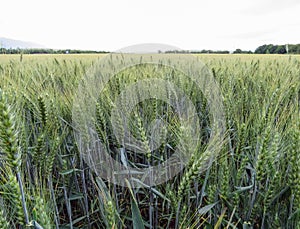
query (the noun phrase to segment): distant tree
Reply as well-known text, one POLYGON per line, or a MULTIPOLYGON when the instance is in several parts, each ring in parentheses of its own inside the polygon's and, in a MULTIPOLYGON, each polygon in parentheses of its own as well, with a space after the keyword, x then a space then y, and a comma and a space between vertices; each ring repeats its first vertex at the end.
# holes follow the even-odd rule
POLYGON ((283 54, 287 53, 286 49, 284 45, 278 45, 275 51, 275 53, 279 54, 283 54))
POLYGON ((252 51, 248 50, 250 51, 245 51, 240 49, 236 49, 233 53, 234 54, 252 54, 252 51))
POLYGON ((242 52, 242 50, 241 49, 237 49, 232 53, 237 54, 243 53, 242 52))
MULTIPOLYGON (((287 53, 286 46, 284 45, 277 45, 270 44, 266 45, 263 45, 258 47, 255 51, 256 54, 285 54, 287 53)), ((298 46, 299 48, 300 44, 296 45, 289 45, 289 53, 294 54, 299 53, 300 55, 300 49, 298 52, 297 48, 298 46)))
POLYGON ((293 44, 295 45, 289 45, 289 53, 292 54, 300 54, 300 44, 295 44, 297 45, 293 44))
POLYGON ((264 47, 266 45, 261 45, 263 46, 259 46, 257 49, 256 47, 255 54, 263 54, 264 52, 263 53, 264 47))

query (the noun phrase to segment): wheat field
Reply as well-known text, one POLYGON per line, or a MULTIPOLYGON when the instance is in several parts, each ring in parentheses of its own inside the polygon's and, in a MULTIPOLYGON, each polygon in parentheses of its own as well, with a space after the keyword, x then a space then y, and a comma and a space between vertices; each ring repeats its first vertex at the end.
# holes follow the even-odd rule
MULTIPOLYGON (((129 72, 121 71, 115 80, 111 80, 96 102, 96 117, 93 121, 100 141, 112 157, 137 169, 162 163, 175 152, 176 147, 191 151, 192 156, 186 167, 170 180, 155 186, 145 185, 142 180, 128 180, 125 186, 115 184, 98 176, 88 165, 81 155, 78 143, 75 138, 76 127, 73 122, 72 112, 75 96, 79 86, 89 69, 106 55, 0 55, 0 228, 137 228, 288 228, 300 228, 300 56, 276 55, 196 55, 198 59, 205 63, 219 86, 223 101, 226 124, 222 141, 217 143, 220 148, 218 154, 203 168, 204 154, 211 135, 212 123, 208 104, 204 95, 190 84, 188 77, 179 72, 165 69, 161 75, 155 75, 163 79, 167 75, 190 99, 195 105, 199 119, 200 137, 198 145, 182 145, 180 140, 192 138, 184 131, 176 112, 167 102, 156 99, 150 99, 138 104, 129 116, 132 134, 142 142, 144 153, 126 147, 114 135, 114 124, 110 118, 116 104, 114 99, 128 86, 139 80, 151 77, 154 68, 142 66, 129 72), (161 119, 165 124, 164 140, 155 150, 151 150, 151 134, 146 128, 156 119, 161 119), (135 182, 140 184, 139 188, 132 187, 135 182), (126 158, 119 156, 120 148, 126 158)), ((178 95, 170 93, 168 99, 172 100, 178 95)))

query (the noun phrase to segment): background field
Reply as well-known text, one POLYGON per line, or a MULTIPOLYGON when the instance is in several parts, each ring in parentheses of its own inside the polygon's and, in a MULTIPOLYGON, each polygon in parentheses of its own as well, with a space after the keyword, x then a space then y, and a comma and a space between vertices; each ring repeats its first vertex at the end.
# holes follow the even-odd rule
MULTIPOLYGON (((74 138, 75 127, 72 122, 73 99, 81 79, 92 65, 106 54, 81 55, 0 55, 0 228, 21 228, 27 224, 38 225, 44 228, 221 228, 299 228, 300 210, 300 109, 300 56, 278 55, 197 55, 210 69, 222 92, 226 118, 226 137, 221 143, 221 151, 204 172, 199 170, 212 127, 206 100, 199 91, 194 91, 190 95, 201 117, 199 125, 203 130, 200 144, 196 146, 186 146, 194 149, 192 158, 187 167, 177 176, 164 184, 154 187, 143 185, 138 189, 132 189, 129 182, 127 187, 121 187, 110 183, 96 176, 83 161, 74 138)), ((147 156, 125 149, 129 163, 136 163, 142 166, 161 162, 173 153, 173 148, 179 145, 179 139, 186 137, 183 132, 175 112, 166 104, 156 100, 151 100, 139 105, 134 112, 132 120, 132 132, 143 141, 146 149, 150 141, 146 126, 148 122, 157 117, 165 117, 168 122, 167 134, 168 138, 158 150, 147 156)), ((114 103, 115 96, 121 92, 122 88, 141 78, 151 77, 151 68, 141 68, 138 72, 131 74, 121 73, 117 81, 111 81, 105 95, 100 96, 97 104, 95 125, 100 139, 114 157, 119 161, 118 152, 123 146, 114 138, 109 117, 114 103)), ((184 91, 189 91, 189 80, 179 73, 166 70, 166 74, 184 91)))

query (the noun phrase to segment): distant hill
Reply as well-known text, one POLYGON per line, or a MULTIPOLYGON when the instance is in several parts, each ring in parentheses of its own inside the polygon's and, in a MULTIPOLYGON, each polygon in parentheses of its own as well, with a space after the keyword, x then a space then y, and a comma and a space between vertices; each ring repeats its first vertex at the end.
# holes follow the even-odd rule
POLYGON ((7 38, 0 37, 0 48, 11 49, 23 49, 40 48, 45 48, 45 46, 36 43, 24 41, 11 39, 7 38))

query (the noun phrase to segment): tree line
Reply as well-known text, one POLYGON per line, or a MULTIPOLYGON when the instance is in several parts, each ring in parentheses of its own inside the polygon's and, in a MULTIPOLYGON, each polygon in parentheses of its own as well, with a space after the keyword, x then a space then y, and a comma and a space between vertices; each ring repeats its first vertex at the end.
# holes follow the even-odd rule
POLYGON ((285 53, 294 54, 300 54, 300 44, 279 45, 274 45, 272 44, 266 45, 267 44, 260 46, 255 50, 255 53, 260 54, 287 54, 285 53))
MULTIPOLYGON (((287 54, 285 53, 292 54, 300 54, 300 44, 278 45, 269 44, 265 44, 260 46, 253 52, 250 50, 237 49, 232 53, 235 54, 287 54)), ((0 48, 0 54, 85 54, 110 53, 106 51, 83 50, 71 49, 62 49, 58 50, 50 49, 40 49, 36 48, 28 49, 14 49, 0 48)), ((173 53, 190 54, 188 53, 195 54, 228 54, 231 52, 227 50, 216 50, 218 51, 210 50, 206 50, 204 49, 199 51, 187 50, 171 50, 163 52, 165 53, 173 53)), ((162 51, 158 51, 158 53, 162 53, 162 51)))
POLYGON ((86 50, 68 49, 61 49, 57 50, 51 49, 42 49, 38 48, 26 49, 11 49, 1 48, 0 50, 0 54, 90 54, 105 53, 109 53, 106 51, 102 51, 86 50))
MULTIPOLYGON (((236 49, 236 50, 231 53, 235 54, 287 54, 285 53, 294 54, 300 54, 300 44, 279 45, 267 44, 269 45, 265 44, 261 46, 260 46, 253 51, 249 50, 236 49)), ((228 54, 231 52, 226 50, 222 51, 204 50, 199 51, 179 50, 171 50, 169 51, 164 52, 167 53, 183 53, 202 54, 210 54, 208 53, 217 54, 228 54)))
MULTIPOLYGON (((207 54, 211 53, 216 54, 229 54, 230 52, 231 51, 223 50, 216 50, 218 51, 210 50, 205 50, 205 49, 200 51, 186 50, 170 50, 163 52, 166 53, 172 53, 189 54, 207 54)), ((161 51, 158 52, 161 53, 161 51)))

